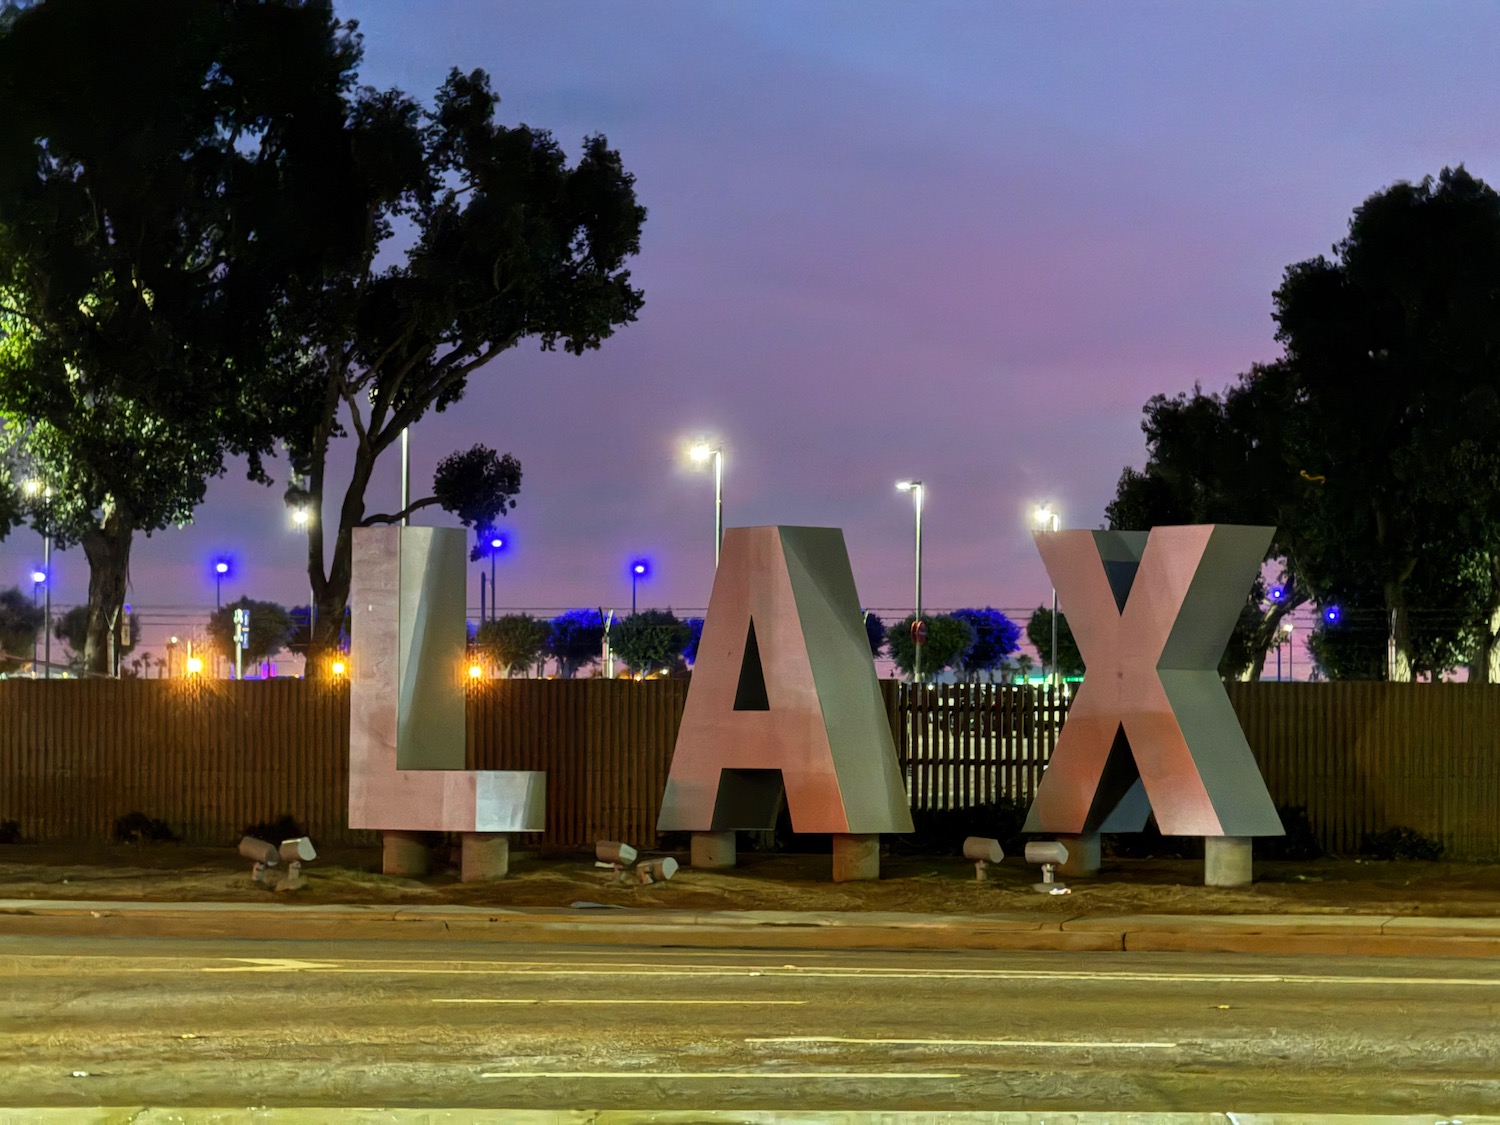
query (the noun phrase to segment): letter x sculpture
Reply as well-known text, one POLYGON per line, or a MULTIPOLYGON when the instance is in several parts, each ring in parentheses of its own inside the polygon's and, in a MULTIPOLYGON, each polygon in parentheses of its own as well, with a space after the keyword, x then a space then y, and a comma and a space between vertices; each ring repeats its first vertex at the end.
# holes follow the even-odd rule
POLYGON ((1217 665, 1274 533, 1274 528, 1207 525, 1154 528, 1151 532, 1058 531, 1033 533, 1087 669, 1030 810, 1025 831, 1066 834, 1140 831, 1153 810, 1162 834, 1237 837, 1283 835, 1283 828, 1217 672, 1217 665))

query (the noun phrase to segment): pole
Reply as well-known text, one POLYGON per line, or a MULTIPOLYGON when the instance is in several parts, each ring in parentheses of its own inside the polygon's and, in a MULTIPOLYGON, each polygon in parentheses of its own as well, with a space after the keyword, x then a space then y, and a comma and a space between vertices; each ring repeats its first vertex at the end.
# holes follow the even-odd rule
POLYGON ((51 637, 51 601, 52 579, 50 562, 51 548, 51 537, 46 523, 48 509, 44 503, 44 561, 43 568, 46 578, 43 594, 44 602, 44 648, 45 678, 51 679, 50 643, 51 637))
POLYGON ((480 601, 480 615, 479 619, 481 626, 487 620, 486 615, 486 576, 481 572, 480 601))
MULTIPOLYGON (((922 607, 922 521, 924 494, 922 483, 918 482, 913 487, 915 502, 915 575, 916 622, 920 624, 923 620, 922 607)), ((913 681, 920 684, 922 675, 922 658, 924 645, 914 643, 913 681)))
POLYGON ((497 607, 497 597, 495 580, 496 550, 492 543, 491 550, 490 597, 490 609, 491 619, 495 619, 497 607))
POLYGON ((1059 632, 1058 605, 1056 588, 1052 587, 1052 596, 1051 639, 1050 668, 1054 701, 1057 695, 1060 683, 1059 672, 1057 665, 1058 653, 1058 638, 1059 632))
POLYGON ((636 594, 638 575, 637 571, 632 566, 632 616, 635 616, 637 612, 637 605, 636 594))
POLYGON ((402 430, 401 439, 401 482, 400 503, 402 512, 401 527, 409 526, 409 518, 405 513, 409 505, 410 485, 410 460, 409 427, 402 430))
POLYGON ((715 449, 714 454, 715 527, 715 567, 719 566, 723 535, 723 449, 715 449))

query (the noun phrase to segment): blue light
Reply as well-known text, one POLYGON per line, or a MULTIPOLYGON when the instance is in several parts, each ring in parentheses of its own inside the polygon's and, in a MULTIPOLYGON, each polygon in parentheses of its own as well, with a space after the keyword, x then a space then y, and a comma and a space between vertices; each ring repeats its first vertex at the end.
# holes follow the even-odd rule
POLYGON ((224 575, 228 573, 230 568, 229 563, 224 560, 220 560, 214 563, 214 571, 220 575, 224 575))
POLYGON ((506 544, 505 538, 499 536, 495 536, 490 541, 489 545, 492 551, 497 552, 503 550, 506 544))
POLYGON ((1275 603, 1280 603, 1286 600, 1287 593, 1286 588, 1281 585, 1277 585, 1270 588, 1269 593, 1269 600, 1275 603))
POLYGON ((39 569, 33 571, 31 577, 34 584, 39 585, 43 584, 47 581, 47 576, 45 572, 39 569))
POLYGON ((634 575, 641 577, 646 576, 649 572, 649 561, 642 559, 636 559, 631 564, 631 570, 634 575))
POLYGON ((1325 622, 1330 625, 1338 625, 1341 620, 1341 610, 1339 606, 1335 605, 1330 605, 1323 608, 1321 612, 1325 622))

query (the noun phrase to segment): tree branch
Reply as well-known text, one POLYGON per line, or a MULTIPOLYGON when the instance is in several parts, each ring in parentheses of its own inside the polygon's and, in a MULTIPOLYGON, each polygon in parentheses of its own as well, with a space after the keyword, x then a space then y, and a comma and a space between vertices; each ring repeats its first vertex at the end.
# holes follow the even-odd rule
POLYGON ((438 497, 432 496, 409 504, 405 509, 393 514, 380 513, 367 516, 355 526, 367 527, 379 524, 393 524, 407 517, 417 510, 440 503, 438 497))

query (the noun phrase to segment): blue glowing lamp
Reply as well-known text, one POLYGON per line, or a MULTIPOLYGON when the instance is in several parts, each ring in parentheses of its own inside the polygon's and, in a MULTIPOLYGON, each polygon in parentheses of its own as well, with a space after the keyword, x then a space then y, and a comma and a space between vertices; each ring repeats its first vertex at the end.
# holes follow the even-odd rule
POLYGON ((1284 602, 1287 596, 1286 588, 1282 585, 1277 585, 1270 588, 1269 593, 1269 598, 1272 603, 1280 603, 1284 602))
POLYGON ((492 552, 498 552, 503 550, 506 545, 506 541, 501 535, 494 535, 489 542, 489 547, 492 552))
POLYGON ((34 584, 39 585, 43 584, 47 581, 47 576, 45 572, 39 569, 32 572, 31 577, 34 584))
POLYGON ((1321 612, 1323 619, 1327 624, 1336 626, 1340 623, 1342 614, 1339 606, 1335 605, 1330 605, 1323 608, 1321 612))
POLYGON ((644 560, 637 560, 632 563, 631 569, 634 575, 640 577, 646 576, 649 572, 649 564, 644 560))

